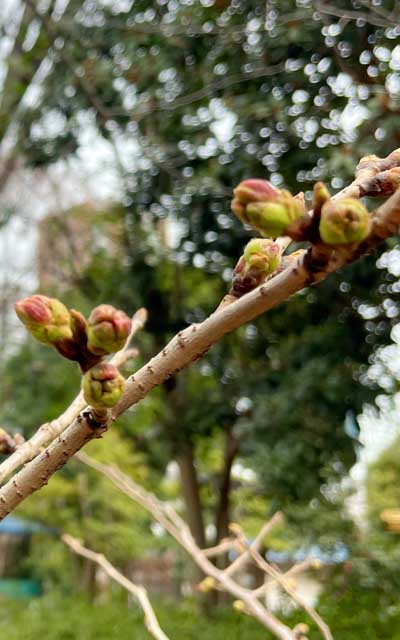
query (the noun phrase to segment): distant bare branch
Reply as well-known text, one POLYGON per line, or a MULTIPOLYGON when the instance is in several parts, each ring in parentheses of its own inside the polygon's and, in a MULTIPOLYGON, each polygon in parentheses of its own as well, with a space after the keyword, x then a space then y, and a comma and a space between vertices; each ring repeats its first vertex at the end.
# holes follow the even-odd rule
POLYGON ((147 594, 147 591, 141 586, 136 585, 113 566, 103 555, 88 549, 81 544, 79 540, 67 534, 62 536, 63 542, 75 553, 80 555, 99 565, 113 580, 119 584, 134 596, 141 606, 145 615, 145 625, 151 635, 157 640, 169 640, 159 625, 157 618, 147 594))

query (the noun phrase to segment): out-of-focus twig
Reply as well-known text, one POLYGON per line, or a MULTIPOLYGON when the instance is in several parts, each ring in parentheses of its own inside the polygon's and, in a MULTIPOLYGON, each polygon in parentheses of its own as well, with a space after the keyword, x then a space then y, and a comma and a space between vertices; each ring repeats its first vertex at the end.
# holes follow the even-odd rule
POLYGON ((118 583, 136 598, 143 610, 145 625, 151 635, 157 640, 168 640, 168 638, 161 628, 148 596, 147 592, 143 586, 136 585, 113 566, 104 555, 95 552, 83 546, 79 540, 65 533, 62 537, 63 542, 75 553, 84 557, 95 563, 103 569, 111 579, 118 583))

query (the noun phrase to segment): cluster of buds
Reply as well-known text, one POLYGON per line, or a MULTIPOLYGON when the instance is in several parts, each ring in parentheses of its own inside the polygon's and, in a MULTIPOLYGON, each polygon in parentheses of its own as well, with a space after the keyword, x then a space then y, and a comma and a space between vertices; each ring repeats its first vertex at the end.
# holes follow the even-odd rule
MULTIPOLYGON (((243 180, 234 191, 234 198, 231 204, 232 210, 242 222, 250 225, 262 234, 275 239, 283 235, 288 235, 297 240, 308 240, 312 242, 322 242, 329 245, 336 246, 361 243, 371 232, 371 218, 365 206, 357 198, 332 199, 325 183, 319 182, 314 185, 313 216, 307 215, 303 194, 292 196, 288 191, 276 189, 269 181, 257 179, 243 180)), ((247 277, 250 270, 250 281, 253 277, 252 269, 242 256, 235 269, 234 282, 237 282, 237 294, 242 295, 242 286, 241 279, 245 278, 244 293, 253 288, 247 277)), ((378 174, 387 181, 389 192, 400 186, 400 168, 396 166, 378 174)), ((261 282, 263 269, 259 272, 259 265, 254 269, 256 285, 261 282)), ((269 267, 264 267, 264 271, 269 267)))
MULTIPOLYGON (((34 295, 16 303, 15 308, 17 315, 32 335, 41 342, 55 348, 63 357, 78 362, 83 373, 82 387, 85 401, 97 411, 103 411, 117 404, 125 388, 125 380, 114 365, 102 361, 105 355, 118 351, 123 347, 131 332, 131 320, 124 312, 109 305, 101 305, 92 310, 88 320, 78 311, 68 308, 57 299, 39 295, 34 295)), ((11 447, 10 442, 6 439, 7 435, 0 430, 0 453, 11 447)))
POLYGON ((236 297, 240 297, 252 290, 264 282, 266 278, 276 272, 280 266, 281 258, 281 250, 278 244, 271 239, 259 238, 251 240, 247 245, 234 270, 232 282, 231 294, 236 297))
POLYGON ((125 388, 125 379, 114 365, 104 362, 100 362, 85 373, 82 380, 82 388, 85 401, 96 410, 100 411, 111 408, 117 404, 120 399, 125 388))
POLYGON ((250 225, 266 237, 276 238, 286 234, 292 225, 297 222, 305 215, 306 211, 303 194, 293 196, 289 191, 276 189, 269 181, 258 179, 249 179, 240 183, 234 191, 234 198, 231 204, 232 211, 242 222, 250 225))
POLYGON ((86 371, 99 362, 106 355, 122 348, 130 333, 131 327, 131 320, 124 312, 116 309, 110 305, 101 305, 92 311, 87 322, 82 314, 75 310, 70 310, 59 300, 41 295, 34 295, 20 301, 15 304, 16 313, 31 334, 39 341, 55 348, 62 356, 79 363, 82 371, 86 371))

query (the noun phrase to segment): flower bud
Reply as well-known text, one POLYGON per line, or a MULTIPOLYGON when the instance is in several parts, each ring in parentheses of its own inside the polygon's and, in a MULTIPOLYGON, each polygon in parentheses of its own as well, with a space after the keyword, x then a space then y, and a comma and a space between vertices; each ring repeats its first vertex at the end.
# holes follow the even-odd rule
POLYGON ((293 196, 287 191, 275 189, 269 182, 261 180, 248 180, 241 183, 234 191, 235 197, 231 205, 232 210, 243 223, 249 224, 266 236, 275 238, 283 234, 290 225, 304 215, 306 210, 303 197, 293 196))
POLYGON ((103 355, 117 351, 123 347, 131 331, 131 321, 125 312, 115 309, 112 305, 103 304, 92 310, 88 320, 87 336, 88 338, 87 347, 94 355, 103 355))
POLYGON ((19 301, 15 305, 15 310, 18 316, 31 334, 39 341, 46 344, 52 345, 61 340, 68 340, 72 338, 72 334, 70 313, 63 303, 56 299, 41 295, 34 295, 19 301))
POLYGON ((246 607, 245 603, 241 600, 235 600, 233 603, 233 608, 237 611, 241 613, 242 613, 246 612, 246 607))
POLYGON ((303 194, 292 196, 288 191, 276 189, 269 181, 256 179, 242 181, 234 191, 234 198, 231 205, 232 210, 243 223, 249 224, 265 235, 275 238, 283 234, 292 223, 302 217, 306 211, 303 194))
POLYGON ((216 587, 216 582, 214 578, 210 576, 208 576, 202 580, 198 585, 198 590, 202 593, 207 593, 215 589, 216 587))
POLYGON ((282 191, 279 198, 276 202, 262 203, 251 203, 246 208, 246 212, 247 218, 250 224, 264 235, 274 238, 284 235, 290 225, 300 219, 305 213, 305 208, 300 199, 293 197, 288 191, 282 191))
POLYGON ((94 408, 100 410, 112 407, 117 404, 125 388, 125 380, 116 367, 109 363, 102 362, 89 369, 82 378, 82 388, 85 401, 94 408))
POLYGON ((298 623, 293 629, 293 633, 296 640, 307 640, 307 636, 310 630, 308 625, 304 623, 298 623))
POLYGON ((330 245, 360 244, 369 234, 371 229, 371 219, 368 211, 364 205, 358 200, 354 198, 342 198, 344 199, 331 200, 323 205, 321 215, 319 230, 322 241, 330 245))
POLYGON ((237 297, 239 297, 252 290, 264 282, 267 277, 279 269, 281 258, 281 253, 279 245, 270 239, 259 238, 251 240, 246 246, 243 254, 236 265, 233 276, 231 293, 237 297))

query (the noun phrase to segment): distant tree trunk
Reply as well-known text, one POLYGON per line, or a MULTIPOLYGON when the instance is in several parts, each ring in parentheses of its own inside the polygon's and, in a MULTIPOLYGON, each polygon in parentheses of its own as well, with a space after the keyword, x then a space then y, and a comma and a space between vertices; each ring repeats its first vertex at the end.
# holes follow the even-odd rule
MULTIPOLYGON (((216 529, 215 540, 216 545, 224 538, 229 536, 229 524, 231 520, 231 500, 232 478, 232 467, 235 459, 239 451, 239 442, 233 434, 232 428, 230 426, 226 428, 225 442, 225 446, 223 466, 220 477, 219 485, 218 498, 215 515, 215 525, 216 529)), ((229 596, 225 593, 213 591, 213 605, 226 605, 229 601, 229 596)), ((229 559, 228 554, 223 554, 216 559, 216 565, 220 568, 226 568, 229 563, 229 559)))
POLYGON ((231 499, 230 501, 232 482, 232 478, 231 474, 234 461, 239 451, 239 443, 233 432, 232 428, 228 427, 226 430, 225 444, 224 463, 219 484, 219 494, 218 503, 216 509, 216 516, 215 520, 216 532, 215 544, 218 544, 221 539, 228 536, 229 532, 230 513, 231 499))
POLYGON ((94 601, 96 594, 96 574, 97 568, 95 564, 91 560, 85 559, 83 565, 82 575, 81 580, 81 589, 88 595, 90 599, 94 601))
POLYGON ((206 547, 206 540, 204 522, 200 497, 200 490, 197 472, 194 461, 193 448, 192 444, 186 444, 177 458, 177 462, 179 466, 181 479, 182 491, 187 514, 187 521, 192 534, 198 546, 202 548, 206 547))

